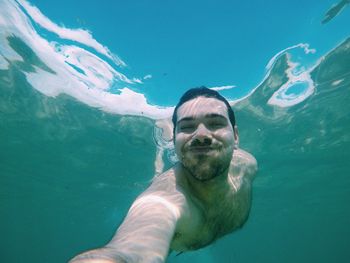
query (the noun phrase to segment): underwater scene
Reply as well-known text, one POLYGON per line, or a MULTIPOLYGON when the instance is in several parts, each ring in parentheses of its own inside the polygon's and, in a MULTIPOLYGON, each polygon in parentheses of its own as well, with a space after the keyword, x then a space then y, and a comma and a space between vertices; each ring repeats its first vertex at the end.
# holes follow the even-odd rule
POLYGON ((236 1, 114 1, 71 2, 66 0, 55 3, 50 1, 0 0, 0 261, 11 263, 54 263, 67 262, 80 252, 105 245, 112 237, 135 198, 148 187, 153 177, 171 167, 177 161, 172 140, 170 118, 180 97, 187 89, 204 85, 219 92, 229 100, 235 113, 240 136, 239 147, 253 154, 258 162, 258 173, 253 184, 253 200, 249 219, 243 228, 218 240, 214 244, 196 251, 169 255, 167 262, 237 262, 242 263, 287 262, 348 262, 350 255, 350 16, 349 1, 251 1, 244 3, 236 1))

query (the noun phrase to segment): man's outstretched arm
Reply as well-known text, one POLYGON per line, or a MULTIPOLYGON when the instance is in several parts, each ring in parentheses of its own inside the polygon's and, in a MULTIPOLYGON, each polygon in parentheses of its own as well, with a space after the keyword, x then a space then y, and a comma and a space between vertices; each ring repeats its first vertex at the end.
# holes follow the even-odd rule
POLYGON ((136 200, 131 207, 125 219, 113 238, 105 247, 85 252, 72 259, 69 263, 108 263, 159 262, 165 262, 175 230, 177 222, 180 216, 180 208, 166 197, 166 193, 158 192, 148 194, 144 195, 136 200))

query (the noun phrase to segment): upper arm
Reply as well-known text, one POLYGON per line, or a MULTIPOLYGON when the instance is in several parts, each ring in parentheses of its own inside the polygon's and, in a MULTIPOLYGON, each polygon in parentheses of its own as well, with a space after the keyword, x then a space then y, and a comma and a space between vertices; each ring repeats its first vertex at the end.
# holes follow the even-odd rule
POLYGON ((126 258, 127 262, 164 262, 169 250, 169 247, 174 234, 177 222, 180 216, 180 210, 179 205, 170 198, 165 195, 167 193, 157 192, 143 195, 134 202, 129 211, 122 224, 117 231, 114 237, 106 247, 113 248, 126 258))

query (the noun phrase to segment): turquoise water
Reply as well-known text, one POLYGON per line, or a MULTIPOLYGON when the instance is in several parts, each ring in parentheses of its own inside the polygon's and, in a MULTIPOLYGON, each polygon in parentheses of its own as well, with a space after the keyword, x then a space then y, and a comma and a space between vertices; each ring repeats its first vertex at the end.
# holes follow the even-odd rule
MULTIPOLYGON (((1 262, 65 262, 80 251, 103 245, 111 238, 134 198, 147 187, 155 172, 155 158, 160 149, 164 150, 163 160, 166 168, 173 164, 171 145, 159 143, 155 121, 168 116, 173 104, 162 103, 157 106, 145 102, 141 96, 162 99, 151 92, 155 84, 148 93, 138 86, 138 81, 106 65, 122 64, 118 58, 107 53, 95 60, 90 47, 80 51, 66 44, 40 43, 44 40, 53 41, 50 35, 41 35, 37 38, 28 33, 39 29, 35 23, 32 30, 18 17, 17 24, 5 22, 11 20, 9 16, 1 16, 0 81, 0 246, 1 262)), ((240 146, 254 154, 259 164, 259 172, 254 184, 253 207, 248 223, 239 231, 225 237, 209 247, 195 252, 170 255, 168 262, 347 262, 349 257, 350 223, 350 132, 350 39, 338 36, 335 31, 332 41, 338 43, 318 57, 309 46, 279 47, 284 52, 275 52, 266 69, 266 73, 250 95, 234 104, 240 135, 240 146)), ((29 15, 13 1, 0 1, 2 13, 29 15)), ((231 98, 237 96, 231 89, 221 91, 231 98)), ((182 94, 174 87, 171 94, 182 94)), ((327 23, 336 23, 337 18, 327 23)))

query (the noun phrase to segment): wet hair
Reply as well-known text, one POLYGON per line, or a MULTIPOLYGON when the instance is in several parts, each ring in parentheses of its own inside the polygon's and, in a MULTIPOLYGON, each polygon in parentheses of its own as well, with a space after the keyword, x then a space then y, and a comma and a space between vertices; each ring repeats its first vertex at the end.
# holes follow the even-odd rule
POLYGON ((234 112, 227 100, 216 91, 203 86, 199 87, 190 89, 183 94, 175 108, 172 116, 173 128, 174 140, 175 138, 175 134, 177 119, 177 114, 178 108, 186 102, 195 98, 200 97, 213 98, 217 99, 221 101, 226 105, 229 118, 231 124, 234 129, 235 125, 235 117, 234 112))

